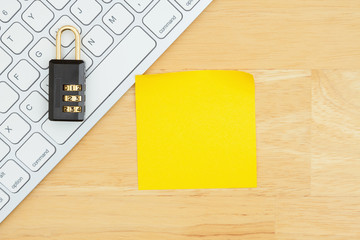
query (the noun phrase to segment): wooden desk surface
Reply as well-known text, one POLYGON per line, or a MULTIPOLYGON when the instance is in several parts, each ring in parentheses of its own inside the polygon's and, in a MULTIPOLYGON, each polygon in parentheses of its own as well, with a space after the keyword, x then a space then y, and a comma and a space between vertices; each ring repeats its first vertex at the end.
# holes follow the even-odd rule
POLYGON ((216 0, 207 10, 149 70, 148 74, 177 71, 205 69, 232 69, 247 70, 255 75, 256 88, 258 160, 258 173, 259 187, 255 189, 189 190, 181 191, 137 191, 136 133, 134 87, 130 90, 54 170, 0 226, 0 239, 33 240, 55 239, 59 240, 126 239, 217 240, 228 239, 284 239, 319 240, 360 239, 360 23, 360 0, 304 0, 300 1, 286 0, 269 1, 263 0, 242 1, 236 0, 216 0))

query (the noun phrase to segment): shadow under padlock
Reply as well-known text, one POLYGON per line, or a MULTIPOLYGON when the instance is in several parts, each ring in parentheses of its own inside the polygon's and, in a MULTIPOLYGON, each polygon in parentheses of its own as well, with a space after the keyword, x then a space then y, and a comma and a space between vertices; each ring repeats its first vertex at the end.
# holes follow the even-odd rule
POLYGON ((56 59, 51 60, 49 63, 49 119, 52 121, 83 121, 85 116, 85 92, 86 88, 85 81, 85 64, 83 60, 80 60, 80 35, 77 29, 72 26, 64 26, 58 30, 56 38, 56 59), (61 60, 61 34, 68 29, 73 32, 75 36, 75 60, 61 60))

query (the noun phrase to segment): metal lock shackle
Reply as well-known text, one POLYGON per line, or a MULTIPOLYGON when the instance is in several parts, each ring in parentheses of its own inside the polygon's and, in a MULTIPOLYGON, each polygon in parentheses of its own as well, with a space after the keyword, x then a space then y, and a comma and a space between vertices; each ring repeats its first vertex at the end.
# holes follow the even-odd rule
POLYGON ((69 30, 73 32, 75 37, 75 58, 76 60, 80 60, 80 47, 81 43, 80 38, 80 34, 78 30, 74 27, 69 25, 65 26, 64 26, 59 29, 56 36, 56 59, 61 60, 61 36, 64 31, 69 30))

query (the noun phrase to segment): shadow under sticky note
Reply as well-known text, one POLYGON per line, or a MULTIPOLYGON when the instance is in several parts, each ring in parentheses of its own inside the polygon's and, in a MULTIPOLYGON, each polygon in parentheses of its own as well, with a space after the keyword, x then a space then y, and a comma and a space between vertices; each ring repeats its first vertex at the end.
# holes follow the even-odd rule
POLYGON ((256 138, 255 115, 255 87, 252 75, 237 71, 196 71, 188 72, 136 76, 136 104, 137 126, 138 162, 138 181, 140 190, 179 189, 222 188, 245 188, 256 187, 257 183, 256 166, 256 138))

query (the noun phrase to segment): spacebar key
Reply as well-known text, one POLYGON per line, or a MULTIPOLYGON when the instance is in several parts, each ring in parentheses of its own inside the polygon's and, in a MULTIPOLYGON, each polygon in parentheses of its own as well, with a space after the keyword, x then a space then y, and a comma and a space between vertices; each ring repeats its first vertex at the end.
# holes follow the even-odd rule
MULTIPOLYGON (((88 118, 96 109, 121 83, 147 56, 156 46, 156 42, 146 33, 139 27, 134 27, 131 31, 115 48, 93 72, 86 78, 86 118, 88 118)), ((55 122, 47 120, 42 127, 45 132, 55 141, 59 144, 64 144, 82 123, 76 122, 55 122)))

